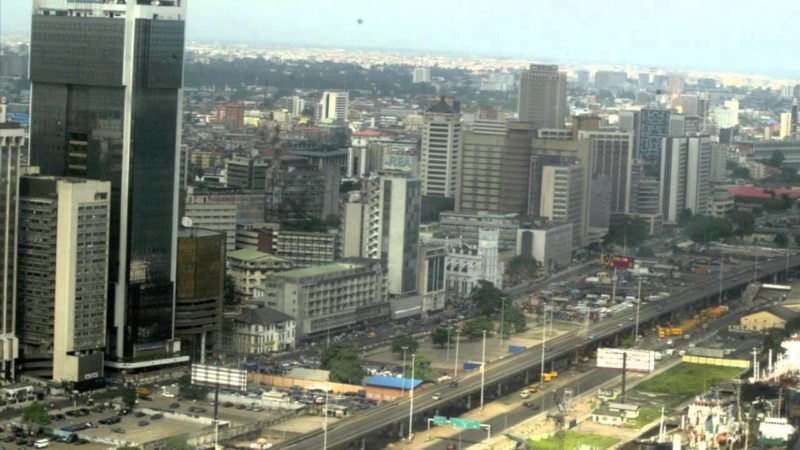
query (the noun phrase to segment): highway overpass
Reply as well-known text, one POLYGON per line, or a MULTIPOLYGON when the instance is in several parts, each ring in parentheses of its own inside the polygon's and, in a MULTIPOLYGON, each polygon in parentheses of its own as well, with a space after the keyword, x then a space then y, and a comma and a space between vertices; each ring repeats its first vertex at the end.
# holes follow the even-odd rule
MULTIPOLYGON (((400 430, 408 424, 409 410, 409 399, 402 399, 375 408, 329 427, 327 435, 327 449, 360 448, 360 439, 371 434, 385 431, 394 427, 400 430)), ((485 390, 495 389, 498 384, 528 373, 538 377, 541 364, 541 344, 487 364, 485 372, 485 390)), ((472 396, 480 391, 480 371, 472 371, 460 377, 458 386, 418 391, 414 397, 414 415, 425 413, 472 396), (436 401, 432 399, 433 394, 438 391, 442 397, 436 401)), ((642 304, 640 310, 640 323, 645 323, 694 303, 717 297, 720 289, 719 277, 709 277, 708 280, 672 295, 665 303, 642 304)), ((594 341, 606 339, 624 332, 629 333, 635 324, 630 318, 634 310, 605 319, 591 327, 588 334, 595 336, 594 341)), ((564 357, 582 347, 593 344, 586 338, 571 333, 546 341, 546 361, 564 357)), ((323 448, 323 431, 319 430, 298 437, 277 445, 275 449, 319 450, 323 448)), ((724 273, 722 282, 724 291, 741 288, 754 280, 754 266, 738 268, 736 272, 724 273)), ((757 276, 759 280, 782 274, 787 268, 787 258, 777 258, 757 264, 757 276)), ((794 256, 788 259, 788 267, 793 268, 800 266, 800 256, 794 256)), ((476 407, 478 402, 472 401, 472 407, 476 407)))

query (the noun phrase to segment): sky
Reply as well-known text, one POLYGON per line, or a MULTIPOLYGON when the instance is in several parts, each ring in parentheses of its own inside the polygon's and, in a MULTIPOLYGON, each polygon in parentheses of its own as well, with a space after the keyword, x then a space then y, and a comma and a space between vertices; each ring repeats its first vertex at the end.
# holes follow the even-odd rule
MULTIPOLYGON (((187 38, 191 40, 268 44, 396 49, 461 53, 570 62, 630 64, 668 68, 757 73, 783 77, 800 78, 800 58, 796 57, 796 18, 800 16, 800 2, 793 0, 754 1, 748 0, 389 0, 187 0, 188 4, 187 38)), ((19 35, 29 33, 31 0, 0 0, 0 34, 19 35)))

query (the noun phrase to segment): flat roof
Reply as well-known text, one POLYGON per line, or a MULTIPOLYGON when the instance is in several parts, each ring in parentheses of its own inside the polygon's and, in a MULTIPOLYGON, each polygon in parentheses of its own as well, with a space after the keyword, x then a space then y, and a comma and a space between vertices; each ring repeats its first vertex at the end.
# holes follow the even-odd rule
POLYGON ((423 383, 423 381, 418 379, 403 378, 386 376, 374 375, 376 376, 371 376, 366 379, 364 384, 367 386, 372 386, 399 389, 409 389, 413 386, 414 389, 423 383))
POLYGON ((290 278, 302 278, 323 275, 340 272, 355 268, 362 267, 358 264, 336 263, 297 269, 281 272, 275 275, 290 278))
POLYGON ((267 253, 251 249, 240 249, 228 253, 227 256, 230 258, 238 259, 239 260, 250 261, 266 259, 271 259, 281 261, 289 261, 284 258, 278 257, 274 255, 267 253))

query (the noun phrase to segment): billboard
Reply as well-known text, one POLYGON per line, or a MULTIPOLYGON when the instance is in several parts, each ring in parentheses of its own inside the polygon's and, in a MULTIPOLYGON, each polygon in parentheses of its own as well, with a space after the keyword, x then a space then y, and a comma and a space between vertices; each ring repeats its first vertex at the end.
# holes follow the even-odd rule
POLYGON ((634 267, 634 258, 627 256, 620 256, 616 255, 611 258, 611 264, 613 267, 620 268, 630 269, 634 267))
POLYGON ((622 369, 623 363, 623 355, 627 353, 626 370, 634 371, 651 372, 655 369, 655 352, 651 351, 611 348, 598 348, 597 355, 597 368, 603 368, 622 369))
POLYGON ((410 173, 417 173, 417 166, 414 155, 387 152, 383 156, 383 162, 382 166, 383 170, 410 173))
POLYGON ((199 364, 192 364, 191 371, 191 383, 194 384, 213 387, 217 385, 222 388, 229 388, 244 391, 247 386, 247 372, 244 370, 227 368, 215 366, 199 364))

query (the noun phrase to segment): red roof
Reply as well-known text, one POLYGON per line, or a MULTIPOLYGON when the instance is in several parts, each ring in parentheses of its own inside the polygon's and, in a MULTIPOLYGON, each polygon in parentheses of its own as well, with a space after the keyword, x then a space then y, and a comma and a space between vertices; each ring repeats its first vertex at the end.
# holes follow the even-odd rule
POLYGON ((378 137, 382 135, 382 133, 378 131, 372 130, 364 130, 360 131, 355 131, 351 134, 354 136, 377 137, 378 137))
POLYGON ((727 189, 729 194, 735 197, 761 199, 770 199, 773 193, 775 197, 780 197, 784 194, 787 194, 791 199, 800 198, 800 190, 796 190, 785 188, 768 188, 753 186, 732 186, 727 189))

